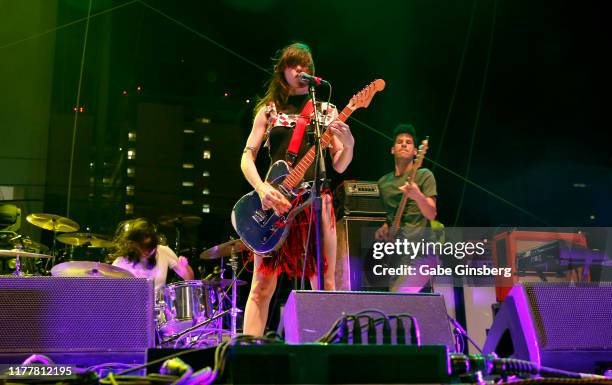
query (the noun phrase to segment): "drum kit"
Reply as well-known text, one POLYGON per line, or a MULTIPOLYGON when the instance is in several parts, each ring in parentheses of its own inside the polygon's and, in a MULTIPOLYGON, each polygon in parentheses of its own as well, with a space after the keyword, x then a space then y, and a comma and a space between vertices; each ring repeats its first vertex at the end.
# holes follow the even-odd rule
POLYGON ((199 347, 215 345, 221 342, 225 336, 233 337, 237 335, 237 317, 241 311, 237 306, 237 287, 247 283, 238 279, 238 253, 245 251, 247 247, 239 240, 233 240, 206 250, 199 255, 202 260, 221 260, 220 278, 184 281, 168 284, 157 292, 155 309, 158 337, 161 346, 170 347, 199 347), (224 260, 228 256, 233 278, 224 278, 225 265, 224 260), (229 315, 229 330, 223 329, 222 324, 225 315, 229 315), (226 303, 230 307, 226 310, 226 303))
MULTIPOLYGON (((237 306, 237 287, 247 283, 238 279, 239 253, 248 250, 241 240, 233 240, 205 250, 199 255, 202 260, 220 260, 220 277, 169 283, 155 292, 155 320, 158 345, 164 347, 202 347, 220 344, 225 337, 234 337, 237 333, 237 318, 241 311, 237 306), (224 278, 227 256, 232 278, 224 278), (224 316, 228 316, 229 329, 223 329, 224 316)), ((51 249, 14 232, 0 232, 0 249, 0 257, 14 258, 14 275, 49 275, 63 277, 91 277, 124 278, 134 277, 131 272, 100 261, 72 260, 73 251, 78 248, 93 249, 106 249, 114 247, 112 240, 107 236, 85 232, 77 232, 80 228, 79 224, 68 218, 53 214, 37 213, 28 215, 26 220, 33 225, 53 232, 53 245, 51 249), (55 264, 58 254, 58 242, 66 246, 64 253, 67 261, 55 264), (24 261, 30 262, 27 270, 23 269, 24 261), (38 266, 44 263, 45 269, 38 266)), ((201 220, 199 217, 169 217, 160 219, 161 226, 175 226, 178 250, 180 239, 182 228, 199 224, 201 220)))

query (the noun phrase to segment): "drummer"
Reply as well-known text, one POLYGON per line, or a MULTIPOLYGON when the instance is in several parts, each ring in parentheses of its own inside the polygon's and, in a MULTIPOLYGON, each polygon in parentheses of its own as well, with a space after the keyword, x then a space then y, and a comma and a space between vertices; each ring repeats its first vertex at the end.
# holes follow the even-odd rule
POLYGON ((112 264, 123 269, 130 271, 135 277, 153 279, 156 291, 165 285, 169 267, 185 280, 194 280, 194 273, 188 262, 187 258, 183 256, 177 257, 173 250, 166 246, 160 244, 160 235, 153 224, 143 218, 140 218, 121 222, 116 231, 114 240, 116 251, 110 256, 115 259, 112 264))

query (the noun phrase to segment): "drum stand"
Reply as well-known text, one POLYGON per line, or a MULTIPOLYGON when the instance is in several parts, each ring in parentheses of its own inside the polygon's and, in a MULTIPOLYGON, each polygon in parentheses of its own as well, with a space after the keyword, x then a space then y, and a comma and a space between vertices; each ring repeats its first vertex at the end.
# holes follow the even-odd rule
POLYGON ((231 285, 232 291, 231 301, 230 318, 231 322, 230 327, 230 338, 235 337, 237 333, 236 330, 236 325, 237 317, 239 310, 237 307, 237 279, 238 257, 236 251, 232 248, 231 256, 229 261, 232 272, 232 281, 231 285))
MULTIPOLYGON (((241 310, 237 308, 237 279, 238 259, 238 255, 236 250, 232 246, 229 262, 230 267, 232 271, 232 275, 231 282, 230 286, 232 291, 231 296, 230 321, 230 337, 232 338, 237 335, 237 318, 238 314, 241 310)), ((222 256, 220 263, 220 279, 223 283, 225 268, 224 259, 222 256)), ((223 290, 223 287, 220 288, 223 290)), ((224 294, 225 297, 225 291, 224 294)))

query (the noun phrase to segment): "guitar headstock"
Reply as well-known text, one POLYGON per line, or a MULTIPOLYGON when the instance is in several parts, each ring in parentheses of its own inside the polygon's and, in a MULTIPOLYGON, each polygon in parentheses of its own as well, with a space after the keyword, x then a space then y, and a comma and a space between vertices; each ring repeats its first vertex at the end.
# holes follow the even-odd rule
POLYGON ((385 88, 385 81, 381 79, 376 79, 352 97, 347 107, 353 110, 360 108, 367 108, 376 92, 381 91, 385 88))
POLYGON ((428 148, 428 141, 429 137, 426 137, 421 143, 418 150, 415 160, 414 165, 415 169, 422 167, 422 162, 423 164, 424 157, 427 152, 428 148))

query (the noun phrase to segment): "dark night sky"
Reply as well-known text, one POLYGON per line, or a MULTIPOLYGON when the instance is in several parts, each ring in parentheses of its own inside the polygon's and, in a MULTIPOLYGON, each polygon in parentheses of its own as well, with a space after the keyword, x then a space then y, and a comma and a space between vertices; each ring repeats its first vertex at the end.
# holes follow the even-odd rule
MULTIPOLYGON (((609 73, 604 58, 608 45, 602 10, 594 4, 559 1, 446 1, 332 2, 314 1, 301 5, 278 1, 251 2, 234 0, 223 2, 148 2, 153 6, 257 64, 269 68, 274 50, 296 39, 312 45, 319 75, 333 82, 335 103, 342 107, 352 94, 376 77, 387 80, 387 90, 376 96, 369 109, 355 112, 354 117, 387 134, 399 121, 413 122, 421 134, 429 134, 431 144, 429 156, 460 175, 465 175, 473 130, 475 134, 469 179, 554 225, 610 225, 611 154, 606 140, 608 124, 604 119, 603 79, 609 73), (449 109, 462 58, 463 62, 450 115, 449 109), (479 102, 486 73, 486 81, 479 110, 479 102), (573 188, 574 183, 585 184, 585 188, 573 188)), ((143 46, 152 44, 146 31, 154 34, 161 61, 184 55, 194 62, 189 69, 194 77, 216 77, 215 82, 205 84, 219 90, 226 87, 236 99, 261 94, 267 74, 153 12, 134 9, 141 16, 139 40, 143 46)), ((458 224, 534 224, 543 223, 468 185, 458 224)), ((350 123, 357 142, 354 162, 347 172, 346 178, 375 179, 391 168, 387 140, 354 121, 350 123)), ((453 224, 462 188, 462 180, 435 166, 439 187, 440 220, 453 224)), ((187 82, 185 72, 174 74, 187 82)))
MULTIPOLYGON (((375 97, 368 110, 357 110, 353 116, 370 127, 388 134, 398 122, 413 122, 421 136, 430 135, 430 158, 440 165, 424 164, 435 171, 439 194, 439 220, 448 225, 511 225, 604 226, 612 224, 609 198, 612 188, 612 155, 607 141, 609 125, 603 110, 608 98, 604 85, 610 69, 607 59, 609 27, 604 25, 604 11, 597 2, 484 0, 430 1, 312 1, 300 4, 276 0, 176 1, 148 0, 144 3, 124 1, 94 1, 94 13, 122 4, 128 4, 91 20, 85 79, 97 77, 97 45, 110 44, 112 53, 111 92, 131 82, 143 84, 147 100, 185 104, 195 114, 212 114, 242 124, 244 138, 249 132, 252 106, 244 102, 263 94, 267 74, 249 61, 269 69, 275 50, 297 39, 312 46, 319 75, 333 83, 333 101, 342 108, 353 94, 377 77, 385 79, 388 87, 375 97), (481 188, 468 184, 462 201, 463 181, 471 158, 468 179, 481 188)), ((349 120, 356 142, 354 161, 343 178, 373 180, 392 169, 388 140, 357 121, 349 120)), ((83 23, 58 32, 58 41, 69 47, 55 51, 80 57, 83 23)), ((58 25, 86 16, 86 2, 59 1, 58 25)), ((72 103, 74 93, 67 89, 64 96, 56 80, 54 93, 72 103)), ((55 73, 78 74, 78 60, 55 73)))

